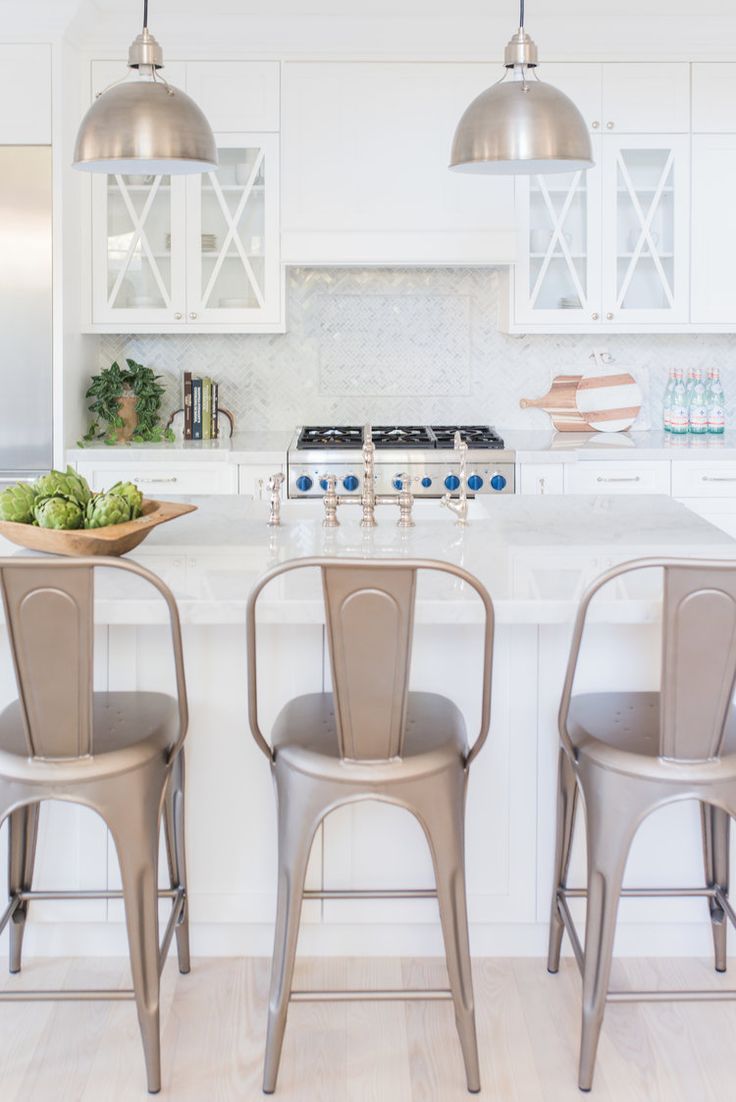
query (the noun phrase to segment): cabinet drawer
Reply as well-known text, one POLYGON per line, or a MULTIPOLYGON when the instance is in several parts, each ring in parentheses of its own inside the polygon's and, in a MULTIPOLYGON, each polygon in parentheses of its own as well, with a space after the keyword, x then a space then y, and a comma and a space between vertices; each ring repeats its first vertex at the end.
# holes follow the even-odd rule
POLYGON ((189 463, 149 466, 137 465, 133 463, 119 466, 107 463, 93 464, 77 463, 77 469, 88 481, 93 490, 97 491, 107 488, 118 481, 132 480, 136 483, 146 497, 154 498, 160 495, 218 494, 237 493, 237 468, 233 465, 218 462, 199 465, 189 463))
POLYGON ((697 499, 706 498, 736 498, 736 463, 722 462, 683 462, 672 463, 672 497, 697 499))
POLYGON ((569 494, 670 494, 670 465, 669 461, 635 462, 583 462, 567 465, 565 469, 565 492, 569 494))
POLYGON ((562 464, 551 463, 549 464, 522 464, 520 476, 520 493, 526 495, 562 494, 564 490, 564 470, 562 464))

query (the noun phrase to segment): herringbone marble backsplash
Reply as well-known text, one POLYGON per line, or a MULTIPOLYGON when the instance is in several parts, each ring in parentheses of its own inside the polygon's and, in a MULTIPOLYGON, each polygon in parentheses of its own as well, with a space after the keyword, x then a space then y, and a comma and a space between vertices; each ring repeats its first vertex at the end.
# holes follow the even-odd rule
POLYGON ((590 354, 594 347, 612 354, 617 369, 633 371, 646 395, 638 428, 658 427, 668 368, 715 365, 720 367, 728 401, 728 424, 736 427, 736 336, 575 336, 555 335, 512 337, 498 331, 498 298, 505 272, 489 269, 291 269, 287 272, 287 333, 280 335, 175 335, 103 336, 100 341, 100 367, 128 355, 165 375, 169 408, 180 406, 181 376, 185 370, 219 379, 221 402, 235 413, 239 430, 290 429, 300 423, 423 422, 491 422, 503 428, 546 428, 550 421, 542 411, 521 411, 519 398, 544 394, 554 374, 594 371, 590 354))

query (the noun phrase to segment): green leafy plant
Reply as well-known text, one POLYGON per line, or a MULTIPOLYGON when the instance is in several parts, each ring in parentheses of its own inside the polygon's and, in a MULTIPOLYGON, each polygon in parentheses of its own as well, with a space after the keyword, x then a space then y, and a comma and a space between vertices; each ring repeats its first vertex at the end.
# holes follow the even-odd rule
POLYGON ((94 376, 85 397, 92 400, 88 408, 93 419, 79 446, 101 439, 112 445, 118 443, 117 430, 125 427, 120 412, 120 399, 134 396, 137 424, 131 436, 131 442, 155 443, 175 440, 173 431, 164 427, 160 420, 161 404, 165 389, 152 369, 127 358, 125 367, 121 368, 117 361, 94 376))

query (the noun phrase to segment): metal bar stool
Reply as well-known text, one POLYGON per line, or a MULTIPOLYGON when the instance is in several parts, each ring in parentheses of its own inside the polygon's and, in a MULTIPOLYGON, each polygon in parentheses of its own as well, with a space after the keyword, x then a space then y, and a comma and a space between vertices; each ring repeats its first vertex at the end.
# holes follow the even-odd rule
POLYGON ((149 1092, 160 1091, 159 978, 172 938, 176 934, 180 972, 190 971, 184 839, 184 757, 182 751, 188 719, 180 624, 174 596, 158 577, 138 565, 111 558, 50 559, 13 557, 0 559, 0 585, 19 698, 0 713, 0 823, 9 818, 9 903, 0 920, 0 932, 10 923, 10 972, 20 972, 22 941, 30 903, 35 900, 124 898, 133 987, 129 990, 0 991, 0 1001, 25 1001, 37 999, 86 1000, 135 998, 144 1049, 149 1092), (103 567, 136 575, 157 589, 168 606, 178 697, 152 692, 93 692, 94 570, 103 567), (55 798, 87 806, 98 813, 111 831, 120 863, 123 891, 33 891, 32 880, 40 802, 55 798), (158 890, 158 838, 163 815, 171 888, 158 890), (171 899, 171 914, 159 949, 158 896, 171 899))
POLYGON ((708 900, 714 942, 716 971, 726 971, 727 918, 736 925, 736 915, 729 900, 729 818, 736 813, 736 711, 732 702, 736 672, 736 563, 704 560, 642 559, 621 565, 600 576, 585 593, 578 610, 559 713, 560 740, 557 833, 548 961, 549 972, 558 972, 562 935, 567 930, 583 980, 582 1029, 578 1087, 590 1090, 606 1002, 734 999, 736 991, 610 991, 609 982, 619 897, 701 896, 708 900), (654 567, 663 570, 662 663, 660 690, 653 692, 602 692, 571 695, 590 601, 604 585, 628 573, 654 567), (684 798, 701 801, 706 886, 685 888, 621 889, 628 851, 640 824, 654 810, 684 798), (587 843, 587 890, 567 886, 578 790, 583 797, 587 843), (569 897, 587 897, 587 915, 584 950, 567 906, 569 897))
POLYGON ((284 562, 261 578, 250 595, 247 611, 249 712, 251 732, 271 765, 278 802, 278 896, 263 1085, 264 1093, 275 1091, 289 1001, 328 999, 452 999, 470 1092, 478 1092, 480 1085, 466 907, 464 859, 464 814, 469 766, 485 742, 489 729, 494 610, 486 589, 471 575, 458 567, 430 560, 373 561, 311 558, 284 562), (438 898, 450 990, 324 991, 291 991, 302 899, 352 898, 438 898), (437 890, 409 891, 304 891, 305 872, 315 831, 327 813, 344 804, 366 798, 388 801, 414 814, 425 832, 433 860, 437 890), (263 588, 285 572, 317 566, 321 573, 334 693, 313 693, 292 699, 274 722, 270 746, 259 729, 256 675, 256 605, 263 588), (449 699, 433 693, 408 691, 417 574, 421 570, 447 574, 475 589, 483 604, 485 622, 481 722, 478 737, 469 749, 462 714, 449 699))

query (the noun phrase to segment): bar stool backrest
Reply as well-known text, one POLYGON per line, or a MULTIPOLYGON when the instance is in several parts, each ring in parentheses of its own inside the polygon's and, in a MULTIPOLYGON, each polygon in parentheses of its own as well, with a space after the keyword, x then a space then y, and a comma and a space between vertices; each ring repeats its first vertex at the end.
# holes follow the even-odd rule
POLYGON ((158 590, 168 605, 174 646, 180 719, 186 733, 186 700, 179 620, 174 597, 162 581, 141 566, 115 558, 30 558, 20 557, 0 558, 0 585, 29 757, 44 759, 74 759, 94 754, 94 735, 92 724, 94 605, 94 569, 110 568, 136 574, 158 590))
POLYGON ((290 561, 280 565, 259 580, 249 599, 249 687, 251 730, 262 749, 271 754, 257 723, 255 656, 255 604, 262 589, 280 573, 315 566, 321 573, 339 748, 342 758, 363 761, 380 761, 400 757, 403 750, 418 571, 427 570, 448 574, 465 582, 480 595, 485 615, 481 733, 472 750, 473 757, 487 735, 490 716, 490 688, 493 633, 493 606, 487 590, 473 575, 451 564, 430 560, 359 560, 311 558, 290 561))
POLYGON ((582 634, 590 600, 601 587, 623 574, 660 566, 664 572, 663 588, 659 755, 664 759, 687 762, 701 761, 717 758, 721 748, 728 712, 732 704, 736 679, 736 562, 692 559, 640 559, 614 568, 594 581, 582 599, 578 614, 560 711, 561 733, 565 726, 582 634))

